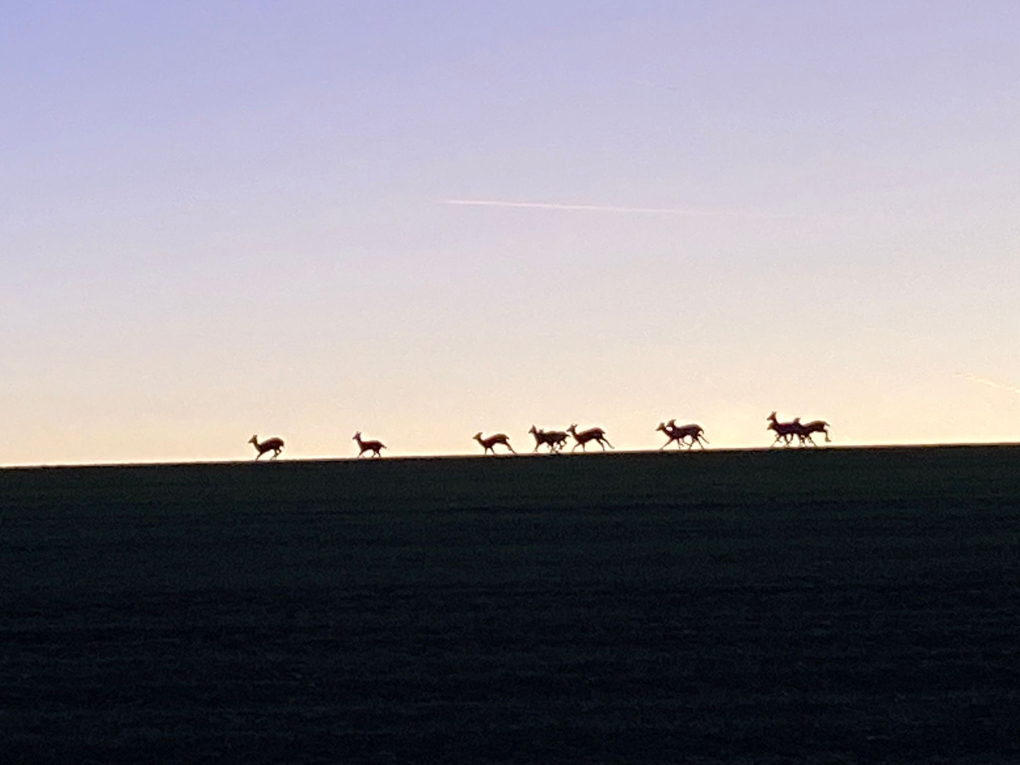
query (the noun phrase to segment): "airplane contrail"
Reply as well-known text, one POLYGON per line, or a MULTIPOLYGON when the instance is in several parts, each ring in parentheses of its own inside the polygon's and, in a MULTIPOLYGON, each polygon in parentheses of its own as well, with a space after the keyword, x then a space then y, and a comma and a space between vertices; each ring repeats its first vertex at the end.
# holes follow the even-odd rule
POLYGON ((782 214, 739 211, 693 209, 689 208, 671 208, 639 207, 593 204, 583 204, 519 201, 472 199, 440 199, 438 203, 446 205, 536 209, 568 211, 591 211, 623 213, 658 214, 707 217, 724 216, 759 217, 763 218, 796 217, 782 214))
POLYGON ((1020 395, 1020 386, 1011 385, 968 373, 957 373, 958 376, 970 381, 990 387, 1008 391, 1020 395))

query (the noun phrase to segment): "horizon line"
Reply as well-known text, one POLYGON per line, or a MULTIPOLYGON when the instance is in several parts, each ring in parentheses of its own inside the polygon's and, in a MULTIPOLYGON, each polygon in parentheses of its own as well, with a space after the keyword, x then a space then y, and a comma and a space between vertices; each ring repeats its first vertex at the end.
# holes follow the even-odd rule
MULTIPOLYGON (((475 453, 418 453, 396 454, 380 459, 360 459, 354 456, 311 455, 262 461, 258 464, 341 463, 359 463, 372 464, 389 461, 442 460, 475 459, 501 461, 524 458, 539 459, 562 457, 580 459, 585 457, 606 458, 641 455, 671 457, 690 454, 765 453, 819 453, 830 451, 988 447, 1003 448, 1020 448, 1020 441, 945 441, 941 442, 909 442, 828 444, 824 446, 808 447, 743 446, 736 445, 722 446, 701 450, 619 449, 609 452, 572 453, 556 454, 524 452, 494 456, 475 453)), ((255 458, 233 459, 211 459, 150 461, 22 463, 0 464, 0 472, 11 470, 36 470, 78 468, 112 468, 202 466, 224 466, 256 464, 255 458)))

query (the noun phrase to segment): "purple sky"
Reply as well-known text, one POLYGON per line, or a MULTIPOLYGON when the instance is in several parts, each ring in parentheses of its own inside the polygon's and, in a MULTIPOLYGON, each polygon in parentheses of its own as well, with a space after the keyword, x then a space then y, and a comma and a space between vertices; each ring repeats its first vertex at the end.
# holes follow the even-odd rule
POLYGON ((285 437, 288 456, 351 456, 355 429, 389 444, 392 454, 474 453, 473 433, 503 431, 530 451, 529 427, 602 426, 620 448, 657 448, 659 420, 699 421, 714 446, 765 446, 765 415, 828 419, 837 443, 1017 440, 1020 432, 1020 6, 1014 2, 385 2, 11 3, 0 25, 0 417, 5 435, 0 464, 251 458, 249 435, 285 437))

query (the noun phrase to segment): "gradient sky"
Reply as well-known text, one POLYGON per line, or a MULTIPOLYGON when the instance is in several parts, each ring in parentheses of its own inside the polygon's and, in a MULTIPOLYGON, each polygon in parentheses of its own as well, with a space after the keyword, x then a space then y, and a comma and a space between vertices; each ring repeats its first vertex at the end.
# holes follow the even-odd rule
POLYGON ((713 446, 768 446, 765 415, 827 419, 838 444, 1019 440, 1020 415, 1020 2, 667 2, 568 0, 508 2, 98 2, 3 3, 0 21, 0 381, 1 465, 251 458, 250 434, 286 438, 285 457, 353 456, 355 429, 389 444, 391 455, 481 452, 470 435, 501 430, 530 451, 529 426, 602 425, 619 448, 658 448, 662 419, 701 422, 713 446), (532 203, 528 206, 456 204, 452 201, 532 203))

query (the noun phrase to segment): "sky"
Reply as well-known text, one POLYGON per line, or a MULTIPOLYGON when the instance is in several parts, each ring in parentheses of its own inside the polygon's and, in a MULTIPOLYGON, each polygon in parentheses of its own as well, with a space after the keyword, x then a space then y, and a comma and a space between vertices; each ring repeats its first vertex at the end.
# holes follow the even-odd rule
POLYGON ((533 448, 528 427, 602 426, 618 449, 659 448, 663 419, 702 423, 712 447, 768 447, 765 416, 828 420, 835 444, 1020 441, 1020 3, 902 1, 657 2, 644 0, 233 2, 0 2, 0 465, 251 459, 250 435, 285 438, 284 458, 354 457, 354 430, 384 441, 392 455, 480 453, 472 434, 504 431, 520 451, 533 448))

